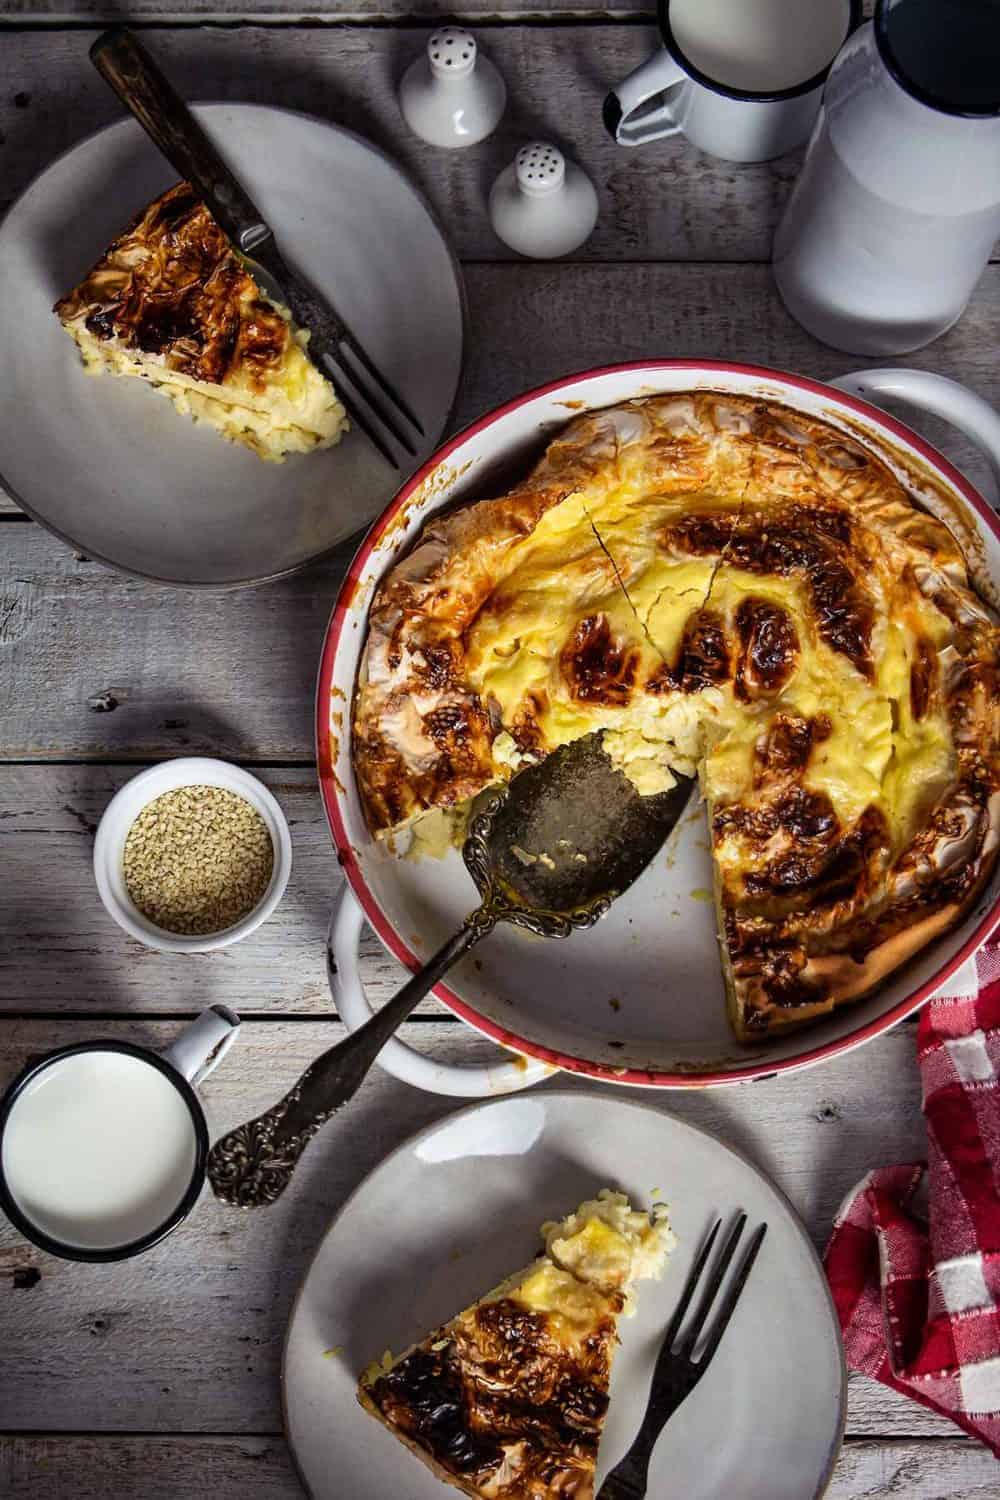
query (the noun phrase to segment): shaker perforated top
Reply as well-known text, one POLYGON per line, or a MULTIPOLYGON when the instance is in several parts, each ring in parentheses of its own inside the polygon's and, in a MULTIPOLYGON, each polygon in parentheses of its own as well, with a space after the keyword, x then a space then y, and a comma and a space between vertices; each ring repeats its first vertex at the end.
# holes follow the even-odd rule
POLYGON ((570 253, 587 239, 594 229, 598 212, 597 194, 590 180, 581 168, 566 158, 558 147, 548 142, 534 141, 522 147, 511 164, 500 173, 491 191, 489 205, 492 226, 500 239, 521 254, 535 258, 549 258, 570 253))
POLYGON ((429 37, 424 50, 408 68, 400 84, 399 103, 404 119, 413 133, 433 146, 452 149, 473 145, 487 137, 495 128, 503 114, 506 103, 506 87, 502 77, 487 55, 481 52, 473 34, 465 28, 449 25, 435 30, 429 37))
POLYGON ((440 77, 455 77, 468 74, 475 68, 478 48, 475 38, 467 29, 454 26, 446 26, 435 31, 428 40, 427 53, 433 73, 440 77))
POLYGON ((518 185, 525 193, 539 195, 556 190, 563 185, 565 178, 565 159, 557 147, 545 143, 535 142, 520 148, 515 159, 515 168, 518 185))

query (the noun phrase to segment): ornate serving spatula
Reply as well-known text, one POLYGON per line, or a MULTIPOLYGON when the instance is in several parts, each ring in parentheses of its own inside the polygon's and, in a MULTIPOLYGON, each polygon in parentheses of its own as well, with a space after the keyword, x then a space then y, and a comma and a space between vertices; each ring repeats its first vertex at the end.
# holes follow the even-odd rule
POLYGON ((672 831, 688 799, 691 781, 683 776, 666 792, 642 797, 627 777, 613 766, 596 733, 570 743, 537 765, 520 770, 506 786, 486 792, 474 811, 462 852, 482 900, 459 930, 409 982, 367 1023, 314 1061, 290 1091, 270 1110, 219 1139, 208 1157, 208 1175, 217 1197, 236 1206, 253 1207, 274 1202, 283 1192, 306 1145, 324 1123, 354 1095, 385 1043, 444 974, 500 922, 511 922, 543 937, 567 937, 573 930, 592 926, 636 879, 672 831))

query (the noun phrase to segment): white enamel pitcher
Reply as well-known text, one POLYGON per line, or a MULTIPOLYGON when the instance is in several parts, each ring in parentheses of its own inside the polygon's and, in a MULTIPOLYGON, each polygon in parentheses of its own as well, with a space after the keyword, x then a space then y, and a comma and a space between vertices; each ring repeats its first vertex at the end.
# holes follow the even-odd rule
POLYGON ((878 0, 874 18, 850 37, 829 74, 822 107, 804 165, 775 236, 772 264, 778 289, 791 314, 816 337, 837 348, 863 355, 900 354, 922 347, 943 333, 960 317, 1000 235, 1000 4, 995 0, 878 0))

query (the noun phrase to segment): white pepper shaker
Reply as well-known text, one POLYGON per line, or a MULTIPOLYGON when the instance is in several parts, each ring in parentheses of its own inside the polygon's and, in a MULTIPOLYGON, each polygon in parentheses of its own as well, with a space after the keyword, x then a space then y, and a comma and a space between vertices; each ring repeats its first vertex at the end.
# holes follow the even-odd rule
POLYGON ((521 148, 512 163, 500 173, 491 190, 489 202, 490 219, 497 236, 515 250, 527 257, 545 259, 567 254, 587 240, 595 227, 598 211, 597 194, 588 176, 574 163, 566 159, 558 148, 545 142, 533 142, 521 148))
POLYGON ((416 59, 406 71, 399 87, 399 104, 406 123, 417 136, 435 146, 454 149, 473 145, 490 135, 502 117, 506 103, 506 87, 502 76, 489 58, 479 52, 476 40, 467 29, 447 25, 433 32, 428 40, 425 53, 416 59))

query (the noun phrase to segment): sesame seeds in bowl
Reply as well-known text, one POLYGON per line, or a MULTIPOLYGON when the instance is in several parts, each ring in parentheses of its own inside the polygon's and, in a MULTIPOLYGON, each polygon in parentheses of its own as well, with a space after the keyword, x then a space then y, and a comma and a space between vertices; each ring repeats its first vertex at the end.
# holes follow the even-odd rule
POLYGON ((203 952, 229 945, 248 935, 274 911, 286 887, 291 863, 291 842, 286 820, 275 798, 258 779, 239 767, 213 759, 195 757, 165 762, 135 776, 111 800, 99 825, 94 850, 95 876, 103 905, 122 928, 148 946, 167 951, 203 952))

